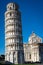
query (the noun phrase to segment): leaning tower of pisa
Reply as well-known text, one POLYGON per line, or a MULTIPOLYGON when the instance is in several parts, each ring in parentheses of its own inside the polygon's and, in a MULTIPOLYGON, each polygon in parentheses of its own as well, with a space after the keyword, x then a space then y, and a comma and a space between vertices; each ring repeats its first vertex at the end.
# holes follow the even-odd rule
POLYGON ((18 64, 19 63, 23 63, 24 61, 23 47, 23 41, 22 34, 22 30, 21 17, 21 12, 19 10, 19 6, 15 3, 9 3, 7 6, 7 11, 5 13, 5 61, 8 61, 12 63, 18 64))

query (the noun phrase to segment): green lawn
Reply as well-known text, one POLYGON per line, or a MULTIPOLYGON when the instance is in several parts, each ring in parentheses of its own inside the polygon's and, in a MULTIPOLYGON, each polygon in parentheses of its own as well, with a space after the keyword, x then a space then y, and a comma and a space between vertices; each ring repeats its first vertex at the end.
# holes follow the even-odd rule
POLYGON ((5 61, 0 61, 0 65, 38 65, 33 63, 31 64, 32 63, 26 64, 6 64, 5 61))
POLYGON ((38 65, 36 64, 11 64, 14 65, 38 65))
POLYGON ((0 63, 0 65, 38 65, 36 64, 4 64, 0 63))

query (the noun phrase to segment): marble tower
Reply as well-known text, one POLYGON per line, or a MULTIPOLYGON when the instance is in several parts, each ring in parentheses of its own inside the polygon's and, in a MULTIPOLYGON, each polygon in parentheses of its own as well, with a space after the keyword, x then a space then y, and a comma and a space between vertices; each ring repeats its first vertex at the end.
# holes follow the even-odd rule
POLYGON ((5 13, 5 61, 8 61, 15 64, 20 64, 18 63, 22 64, 24 62, 24 58, 23 45, 23 41, 22 30, 21 17, 21 12, 19 10, 19 6, 15 3, 9 3, 7 6, 7 11, 5 13))

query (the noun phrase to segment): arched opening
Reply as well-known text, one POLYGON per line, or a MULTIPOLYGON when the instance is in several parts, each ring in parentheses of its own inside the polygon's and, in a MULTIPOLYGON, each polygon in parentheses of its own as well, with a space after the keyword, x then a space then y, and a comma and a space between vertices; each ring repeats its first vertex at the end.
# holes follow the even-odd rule
POLYGON ((13 52, 13 63, 15 63, 16 59, 15 52, 13 52))
POLYGON ((31 53, 29 56, 29 59, 31 59, 31 53))

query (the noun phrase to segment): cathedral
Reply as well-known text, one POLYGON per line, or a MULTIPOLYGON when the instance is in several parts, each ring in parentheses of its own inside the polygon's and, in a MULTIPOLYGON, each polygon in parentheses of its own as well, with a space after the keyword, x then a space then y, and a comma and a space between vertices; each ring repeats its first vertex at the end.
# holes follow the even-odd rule
POLYGON ((24 48, 24 58, 25 62, 43 62, 43 47, 42 38, 41 38, 33 32, 32 33, 29 38, 28 41, 28 43, 25 43, 23 44, 24 48))
POLYGON ((21 18, 21 11, 20 13, 18 4, 14 3, 9 3, 6 8, 7 8, 6 12, 5 13, 5 61, 8 61, 15 64, 23 64, 25 62, 43 62, 43 49, 42 38, 41 38, 38 36, 33 32, 32 33, 29 38, 28 41, 28 43, 23 43, 22 29, 21 18))

